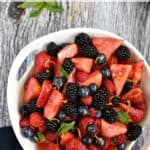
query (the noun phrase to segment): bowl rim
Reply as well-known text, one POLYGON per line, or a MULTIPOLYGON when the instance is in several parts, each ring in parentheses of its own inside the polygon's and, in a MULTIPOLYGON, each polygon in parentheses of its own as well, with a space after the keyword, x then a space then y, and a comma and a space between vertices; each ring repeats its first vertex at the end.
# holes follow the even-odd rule
MULTIPOLYGON (((99 29, 93 28, 68 28, 70 29, 66 29, 55 32, 50 33, 34 40, 29 43, 23 48, 21 49, 16 57, 13 62, 9 73, 7 85, 7 102, 9 114, 13 130, 21 146, 25 149, 25 148, 23 140, 19 139, 20 135, 21 135, 19 130, 18 129, 17 125, 16 127, 16 122, 13 115, 14 110, 11 106, 11 98, 10 94, 12 89, 12 84, 14 83, 10 80, 15 79, 15 76, 14 71, 15 73, 20 66, 20 63, 18 63, 21 58, 25 58, 31 51, 30 49, 33 45, 37 44, 38 46, 42 44, 38 41, 40 41, 44 40, 50 36, 56 36, 60 34, 75 33, 85 32, 86 33, 92 32, 96 34, 97 32, 106 35, 106 37, 110 37, 119 39, 123 39, 124 40, 124 44, 132 50, 137 56, 139 58, 143 60, 144 60, 144 64, 149 74, 150 74, 150 68, 147 62, 140 52, 130 43, 114 33, 99 29)), ((18 124, 20 123, 18 122, 17 122, 18 124)), ((101 36, 96 36, 99 37, 101 36)), ((17 85, 17 82, 16 83, 17 85)))

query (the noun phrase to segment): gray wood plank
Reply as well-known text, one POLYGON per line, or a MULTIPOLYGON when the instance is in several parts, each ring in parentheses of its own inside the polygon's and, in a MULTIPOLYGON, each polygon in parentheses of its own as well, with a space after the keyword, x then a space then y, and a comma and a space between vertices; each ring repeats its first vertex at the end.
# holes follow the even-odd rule
POLYGON ((1 92, 0 101, 0 126, 7 126, 11 124, 9 119, 8 110, 6 102, 6 89, 7 79, 10 67, 14 59, 22 47, 23 47, 27 44, 33 40, 43 35, 56 31, 63 29, 69 28, 80 27, 90 27, 102 29, 110 31, 115 33, 123 37, 138 48, 150 65, 150 55, 149 51, 150 43, 150 4, 142 2, 143 3, 124 3, 112 2, 108 3, 96 2, 95 3, 87 2, 88 3, 79 2, 63 3, 64 11, 63 13, 51 13, 44 11, 39 17, 35 18, 29 18, 29 14, 31 9, 26 10, 24 14, 17 20, 13 19, 8 16, 8 10, 10 3, 6 2, 7 3, 0 3, 0 69, 1 67, 0 76, 0 94, 1 92))

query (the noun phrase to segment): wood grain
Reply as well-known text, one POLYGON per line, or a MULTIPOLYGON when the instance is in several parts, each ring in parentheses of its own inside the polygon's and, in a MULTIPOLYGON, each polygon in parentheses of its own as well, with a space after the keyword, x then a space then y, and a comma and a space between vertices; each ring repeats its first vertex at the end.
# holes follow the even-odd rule
MULTIPOLYGON (((136 2, 132 3, 122 3, 112 2, 108 3, 96 2, 86 2, 88 3, 78 2, 62 3, 64 9, 64 13, 50 13, 45 10, 39 17, 35 18, 29 18, 29 16, 31 9, 26 10, 24 14, 20 18, 16 20, 8 16, 8 9, 11 4, 7 2, 3 3, 1 1, 0 6, 0 70, 0 94, 1 92, 0 101, 0 126, 7 126, 11 124, 9 118, 7 106, 6 101, 6 92, 7 80, 10 67, 14 59, 17 55, 21 48, 22 48, 27 44, 37 38, 43 35, 56 31, 63 29, 69 28, 80 27, 88 27, 97 28, 110 31, 119 35, 123 37, 134 45, 141 52, 150 65, 150 54, 149 50, 150 44, 150 4, 145 2, 139 3, 136 2)), ((138 150, 138 147, 135 148, 138 150)))

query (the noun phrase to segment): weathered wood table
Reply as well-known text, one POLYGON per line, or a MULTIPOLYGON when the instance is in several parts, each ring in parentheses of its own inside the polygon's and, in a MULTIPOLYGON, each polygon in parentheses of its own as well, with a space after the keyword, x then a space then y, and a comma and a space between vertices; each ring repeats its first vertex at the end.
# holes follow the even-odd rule
MULTIPOLYGON (((115 33, 123 37, 134 45, 141 52, 150 65, 150 50, 149 52, 150 44, 150 3, 119 3, 113 2, 109 3, 93 2, 84 3, 79 2, 63 3, 64 12, 60 13, 50 13, 45 10, 39 17, 35 18, 30 18, 29 15, 31 8, 21 13, 19 11, 17 16, 11 15, 13 7, 12 5, 10 9, 10 2, 2 3, 1 1, 0 6, 0 126, 6 126, 11 125, 9 118, 7 105, 6 98, 6 91, 7 79, 10 67, 14 59, 17 55, 21 48, 35 39, 46 34, 63 29, 69 28, 80 27, 90 27, 102 29, 110 31, 115 33)), ((150 132, 147 128, 142 135, 145 135, 141 137, 136 144, 133 149, 136 150, 147 149, 148 140, 150 132)))

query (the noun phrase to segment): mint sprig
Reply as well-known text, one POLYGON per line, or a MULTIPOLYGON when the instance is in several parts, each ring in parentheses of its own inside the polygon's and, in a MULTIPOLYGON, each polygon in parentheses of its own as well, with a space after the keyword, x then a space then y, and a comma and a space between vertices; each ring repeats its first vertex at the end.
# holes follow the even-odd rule
POLYGON ((120 121, 121 122, 125 124, 129 123, 131 121, 130 117, 127 112, 126 112, 121 109, 118 111, 118 118, 120 121))
POLYGON ((51 12, 61 12, 63 11, 63 7, 58 4, 59 3, 54 0, 52 0, 48 2, 26 2, 28 1, 21 3, 23 4, 18 5, 17 7, 21 9, 32 8, 34 8, 32 12, 30 13, 30 17, 34 17, 39 15, 43 10, 44 9, 46 9, 51 12))
POLYGON ((42 132, 37 132, 38 139, 40 143, 41 143, 45 141, 45 137, 44 134, 40 133, 42 132))
POLYGON ((69 78, 69 74, 62 68, 60 70, 60 75, 66 79, 68 79, 69 78))

